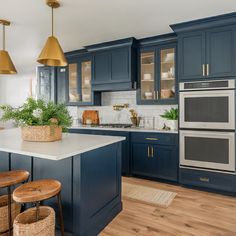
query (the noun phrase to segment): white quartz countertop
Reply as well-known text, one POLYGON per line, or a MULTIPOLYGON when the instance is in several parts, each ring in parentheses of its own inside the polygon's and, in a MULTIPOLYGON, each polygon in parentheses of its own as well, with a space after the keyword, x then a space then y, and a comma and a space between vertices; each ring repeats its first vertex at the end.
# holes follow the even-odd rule
POLYGON ((20 129, 9 129, 5 130, 0 130, 0 151, 30 156, 47 159, 54 160, 59 160, 80 154, 96 149, 115 143, 125 140, 125 137, 116 137, 96 135, 76 134, 71 134, 67 133, 63 134, 63 138, 61 141, 49 142, 29 142, 21 140, 21 133, 20 129))
POLYGON ((118 128, 108 127, 90 126, 85 126, 79 125, 77 126, 73 126, 69 128, 72 129, 84 129, 101 130, 118 131, 135 132, 145 132, 162 133, 171 133, 178 134, 178 131, 176 130, 168 130, 154 129, 150 129, 138 127, 137 128, 133 127, 129 128, 118 128))

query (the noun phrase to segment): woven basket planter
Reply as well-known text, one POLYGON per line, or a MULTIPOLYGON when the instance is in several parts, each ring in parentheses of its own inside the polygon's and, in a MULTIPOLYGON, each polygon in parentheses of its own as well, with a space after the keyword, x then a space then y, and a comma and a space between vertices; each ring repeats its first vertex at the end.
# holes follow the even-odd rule
MULTIPOLYGON (((0 196, 0 236, 7 235, 9 234, 7 233, 3 233, 9 230, 8 221, 8 196, 6 195, 2 195, 4 196, 0 196)), ((21 205, 14 202, 12 202, 11 207, 12 216, 12 220, 14 220, 16 216, 20 213, 21 207, 21 205)))
POLYGON ((20 214, 15 218, 13 229, 13 236, 55 236, 55 211, 50 207, 41 206, 40 208, 39 215, 39 219, 40 220, 36 221, 36 208, 31 208, 20 214))
POLYGON ((22 139, 26 141, 39 142, 50 142, 60 140, 62 139, 62 127, 56 125, 53 125, 49 126, 32 126, 22 127, 21 129, 22 139))

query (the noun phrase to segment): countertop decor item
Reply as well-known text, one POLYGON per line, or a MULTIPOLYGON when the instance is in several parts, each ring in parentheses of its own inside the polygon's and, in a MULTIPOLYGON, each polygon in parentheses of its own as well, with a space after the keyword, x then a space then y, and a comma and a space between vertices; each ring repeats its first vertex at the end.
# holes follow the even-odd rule
POLYGON ((129 104, 116 104, 114 105, 113 106, 113 110, 116 111, 120 111, 125 108, 128 108, 129 106, 129 104))
POLYGON ((177 130, 178 128, 178 123, 179 113, 178 108, 172 108, 168 111, 167 109, 163 115, 160 115, 161 117, 166 119, 168 120, 168 124, 172 130, 177 130))
POLYGON ((3 42, 2 50, 0 50, 0 74, 16 74, 17 72, 15 67, 8 53, 5 49, 5 26, 10 26, 10 22, 5 20, 0 19, 0 24, 4 25, 3 26, 3 38, 2 42, 3 42))
POLYGON ((4 105, 0 106, 0 110, 2 110, 3 114, 1 118, 2 121, 6 121, 11 120, 15 122, 17 126, 21 127, 22 135, 23 140, 28 141, 46 141, 44 142, 60 140, 62 137, 62 130, 66 129, 72 125, 72 118, 69 114, 68 110, 64 104, 56 104, 52 102, 47 103, 41 99, 37 100, 32 98, 28 98, 22 107, 14 108, 8 105, 4 105))
POLYGON ((141 117, 138 117, 138 116, 137 112, 133 109, 131 109, 129 110, 131 114, 131 119, 130 117, 132 124, 136 127, 138 127, 139 126, 141 117))
POLYGON ((52 10, 52 35, 49 37, 48 38, 46 43, 40 55, 39 56, 37 61, 42 64, 44 65, 51 66, 67 66, 67 64, 68 64, 63 51, 57 39, 54 35, 54 17, 53 12, 54 14, 54 8, 56 8, 60 7, 60 4, 58 0, 47 0, 46 3, 52 10))
POLYGON ((82 117, 82 121, 83 125, 98 125, 99 123, 99 111, 95 110, 85 110, 83 113, 82 117))

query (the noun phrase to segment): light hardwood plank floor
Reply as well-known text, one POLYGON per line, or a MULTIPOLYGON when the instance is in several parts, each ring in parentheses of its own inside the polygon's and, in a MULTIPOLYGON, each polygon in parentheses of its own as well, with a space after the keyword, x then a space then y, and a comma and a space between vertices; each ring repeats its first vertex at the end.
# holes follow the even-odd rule
POLYGON ((167 209, 156 206, 145 204, 132 200, 127 199, 123 197, 123 210, 103 231, 100 236, 150 236, 236 236, 236 197, 230 197, 212 193, 205 192, 168 184, 145 180, 134 178, 123 178, 124 183, 125 182, 137 184, 175 192, 178 194, 172 203, 167 209))

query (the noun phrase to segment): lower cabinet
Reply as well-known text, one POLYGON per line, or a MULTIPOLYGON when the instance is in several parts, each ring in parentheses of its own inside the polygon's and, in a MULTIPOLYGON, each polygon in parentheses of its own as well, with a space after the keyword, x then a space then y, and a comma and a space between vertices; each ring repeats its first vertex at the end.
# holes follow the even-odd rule
POLYGON ((158 178, 173 181, 178 181, 178 150, 177 146, 173 146, 153 144, 150 141, 150 144, 134 143, 132 145, 132 173, 138 175, 142 175, 142 176, 158 178))
POLYGON ((70 129, 69 131, 72 133, 88 134, 99 135, 118 136, 122 136, 126 138, 127 139, 122 142, 122 175, 128 176, 131 175, 131 162, 130 158, 131 154, 130 147, 130 134, 129 132, 121 131, 100 130, 86 129, 70 129))
POLYGON ((227 174, 223 173, 206 171, 200 170, 181 168, 180 167, 180 172, 179 183, 185 185, 192 187, 198 187, 220 191, 232 192, 236 193, 236 176, 233 174, 227 174))

